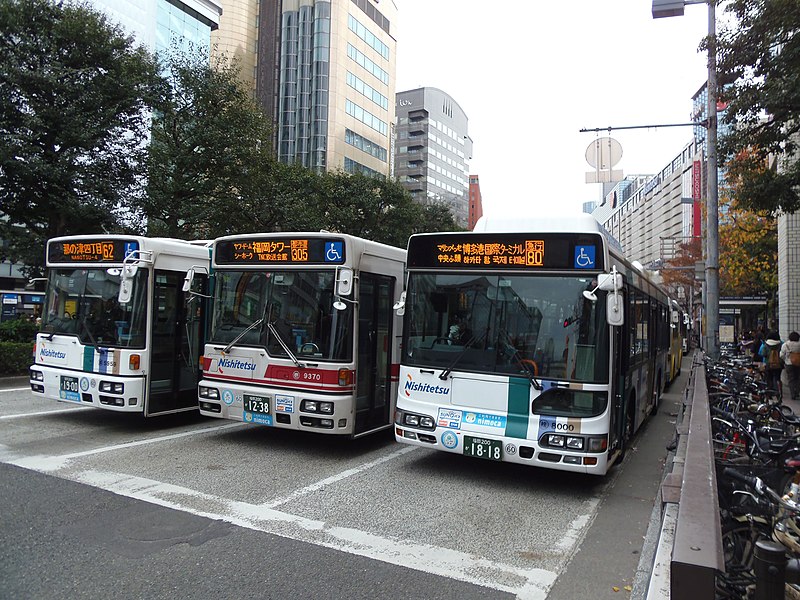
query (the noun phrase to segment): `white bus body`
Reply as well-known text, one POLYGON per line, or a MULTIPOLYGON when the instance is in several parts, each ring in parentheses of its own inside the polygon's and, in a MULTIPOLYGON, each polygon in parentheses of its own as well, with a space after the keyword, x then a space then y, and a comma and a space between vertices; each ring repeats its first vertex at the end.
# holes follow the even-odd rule
POLYGON ((54 237, 47 245, 48 282, 40 332, 36 335, 35 364, 30 367, 30 383, 33 394, 80 405, 152 416, 197 409, 196 388, 199 377, 199 361, 205 330, 205 291, 210 264, 209 243, 119 235, 54 237), (192 290, 183 290, 185 273, 192 268, 205 274, 194 279, 192 290))
POLYGON ((402 320, 392 310, 401 293, 406 251, 348 235, 324 233, 284 233, 229 236, 215 240, 212 255, 214 275, 214 312, 203 360, 203 378, 198 387, 200 411, 202 415, 276 427, 355 437, 391 426, 397 385, 397 373, 402 320))
POLYGON ((409 242, 403 349, 394 434, 399 442, 475 457, 601 475, 621 456, 634 432, 656 407, 665 382, 669 332, 667 296, 647 280, 642 271, 623 259, 618 243, 589 215, 575 219, 520 220, 493 222, 483 218, 472 233, 415 234, 409 242))

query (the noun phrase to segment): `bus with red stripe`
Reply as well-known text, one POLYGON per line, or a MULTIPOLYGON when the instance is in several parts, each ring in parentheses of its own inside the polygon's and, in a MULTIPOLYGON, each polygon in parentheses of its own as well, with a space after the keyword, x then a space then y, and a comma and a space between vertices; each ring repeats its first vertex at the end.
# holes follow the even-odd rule
POLYGON ((197 389, 201 415, 273 427, 355 437, 391 427, 397 388, 402 320, 393 310, 402 290, 406 250, 348 235, 323 232, 317 233, 271 233, 225 236, 213 241, 212 262, 214 284, 213 315, 202 361, 203 377, 197 389))
POLYGON ((590 216, 506 220, 481 218, 472 232, 417 234, 408 239, 407 288, 399 307, 405 319, 394 436, 399 442, 477 458, 601 475, 622 458, 639 428, 656 409, 667 378, 667 358, 670 345, 669 297, 647 277, 641 267, 624 259, 620 245, 590 216))

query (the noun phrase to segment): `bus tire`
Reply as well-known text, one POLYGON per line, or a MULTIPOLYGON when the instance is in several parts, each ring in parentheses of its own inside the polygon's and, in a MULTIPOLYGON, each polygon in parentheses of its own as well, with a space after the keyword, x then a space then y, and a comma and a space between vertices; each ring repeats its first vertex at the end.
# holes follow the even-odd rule
POLYGON ((657 414, 659 407, 661 399, 661 376, 659 375, 657 379, 657 384, 654 388, 653 395, 654 395, 652 409, 651 407, 650 415, 653 416, 657 414))
POLYGON ((635 402, 632 400, 628 402, 626 409, 625 420, 619 454, 615 464, 621 464, 625 458, 628 448, 633 437, 634 421, 635 402))

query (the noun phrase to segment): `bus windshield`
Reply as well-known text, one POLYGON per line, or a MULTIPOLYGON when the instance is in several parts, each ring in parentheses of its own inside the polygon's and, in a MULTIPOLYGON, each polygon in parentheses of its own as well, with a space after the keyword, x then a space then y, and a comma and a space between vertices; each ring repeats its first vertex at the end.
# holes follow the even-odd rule
POLYGON ((42 318, 42 329, 44 333, 77 335, 84 345, 144 348, 146 327, 148 274, 146 269, 139 269, 133 280, 133 291, 130 301, 124 305, 118 302, 121 268, 51 268, 49 272, 46 303, 47 309, 42 318))
POLYGON ((408 326, 404 335, 404 365, 523 376, 534 374, 539 377, 588 383, 606 383, 608 379, 608 327, 605 317, 605 294, 599 294, 595 303, 584 298, 581 291, 594 289, 596 282, 589 277, 526 275, 487 275, 410 273, 406 306, 408 326))
POLYGON ((335 274, 334 270, 296 270, 292 271, 217 271, 212 326, 210 339, 211 343, 235 344, 265 347, 271 356, 287 357, 285 347, 298 356, 323 360, 350 361, 352 356, 353 322, 352 304, 348 301, 344 310, 333 309, 335 274), (271 329, 278 333, 277 338, 271 329))

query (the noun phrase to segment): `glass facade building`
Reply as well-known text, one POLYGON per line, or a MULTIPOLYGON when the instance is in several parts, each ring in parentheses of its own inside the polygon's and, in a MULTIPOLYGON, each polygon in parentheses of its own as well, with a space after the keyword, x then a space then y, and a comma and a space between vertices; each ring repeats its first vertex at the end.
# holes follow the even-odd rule
MULTIPOLYGON (((394 1, 360 0, 259 0, 256 37, 252 42, 256 50, 255 91, 257 100, 274 120, 276 154, 283 163, 295 162, 317 171, 340 170, 387 176, 392 174, 391 144, 395 111, 394 102, 395 56, 396 43, 394 32, 397 10, 394 1)), ((234 37, 223 22, 221 30, 214 37, 219 40, 234 37)), ((225 0, 240 10, 245 0, 225 0)))

